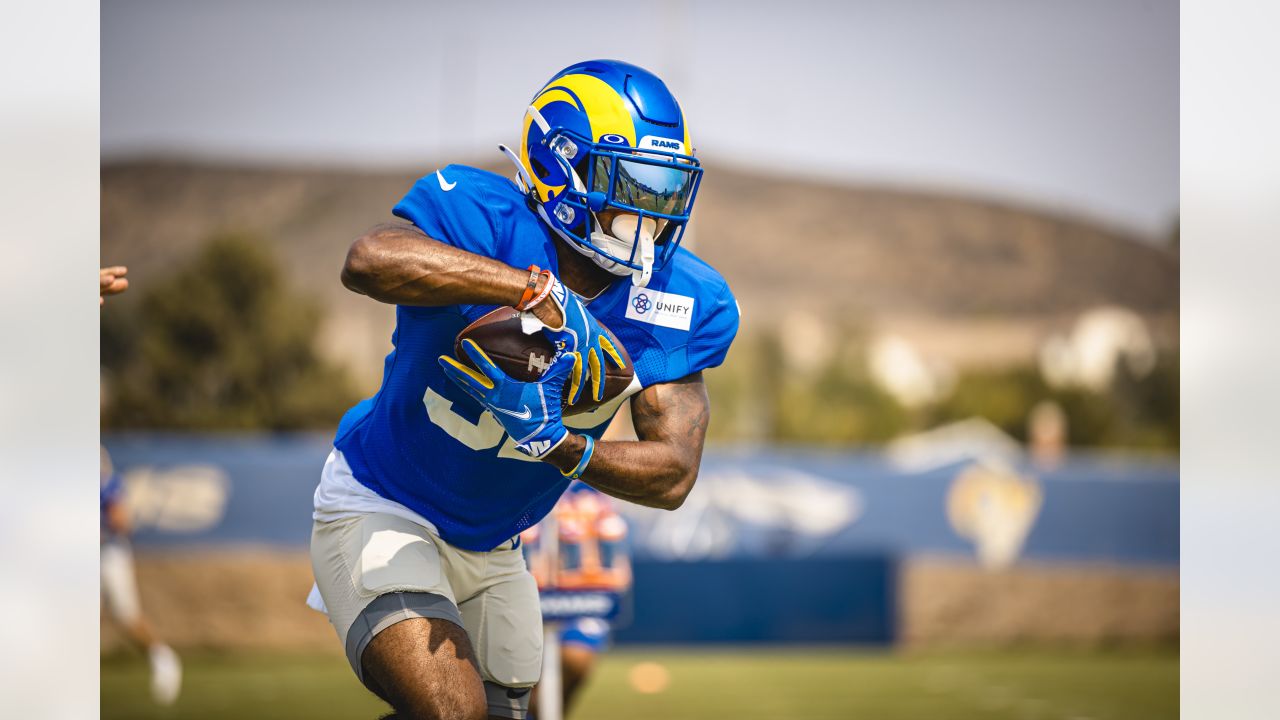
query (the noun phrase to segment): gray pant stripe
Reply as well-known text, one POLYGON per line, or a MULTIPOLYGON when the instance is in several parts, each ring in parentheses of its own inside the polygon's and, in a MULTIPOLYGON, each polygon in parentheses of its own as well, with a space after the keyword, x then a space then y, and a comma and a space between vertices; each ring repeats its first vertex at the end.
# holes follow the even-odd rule
POLYGON ((448 620, 464 628, 460 612, 450 600, 438 594, 422 592, 392 592, 377 597, 357 616, 348 632, 346 642, 346 656, 353 669, 362 682, 364 681, 361 660, 364 650, 376 635, 387 628, 401 621, 416 618, 432 618, 448 620))

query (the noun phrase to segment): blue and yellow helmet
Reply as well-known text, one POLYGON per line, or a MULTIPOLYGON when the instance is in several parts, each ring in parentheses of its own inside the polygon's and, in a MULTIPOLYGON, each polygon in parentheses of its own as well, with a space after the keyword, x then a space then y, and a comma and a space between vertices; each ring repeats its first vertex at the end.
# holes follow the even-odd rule
POLYGON ((520 180, 537 214, 564 240, 614 274, 632 276, 637 285, 646 284, 653 269, 662 267, 672 256, 686 230, 702 171, 694 152, 682 110, 664 83, 647 70, 621 61, 596 60, 579 63, 560 71, 535 95, 525 115, 518 158, 520 180), (609 227, 601 226, 601 214, 608 218, 609 227))

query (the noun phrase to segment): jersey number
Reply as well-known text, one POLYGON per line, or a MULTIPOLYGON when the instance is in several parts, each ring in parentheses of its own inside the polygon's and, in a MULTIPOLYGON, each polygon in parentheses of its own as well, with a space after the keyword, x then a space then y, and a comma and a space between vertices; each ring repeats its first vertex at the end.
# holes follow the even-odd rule
MULTIPOLYGON (((497 456, 533 462, 537 460, 518 451, 514 440, 507 436, 504 429, 490 412, 482 412, 474 424, 453 411, 452 402, 427 386, 423 400, 429 419, 443 431, 470 449, 477 451, 485 451, 502 444, 497 456)), ((632 385, 614 399, 589 412, 564 419, 566 427, 577 429, 587 429, 596 427, 611 418, 626 399, 641 389, 638 380, 633 380, 632 385)))
POLYGON ((514 441, 507 436, 504 429, 491 413, 482 411, 476 423, 472 423, 454 412, 451 402, 428 386, 424 395, 423 401, 430 419, 435 425, 470 449, 477 451, 486 451, 498 445, 506 436, 506 441, 498 453, 499 457, 510 457, 523 460, 537 462, 537 460, 517 451, 514 441))

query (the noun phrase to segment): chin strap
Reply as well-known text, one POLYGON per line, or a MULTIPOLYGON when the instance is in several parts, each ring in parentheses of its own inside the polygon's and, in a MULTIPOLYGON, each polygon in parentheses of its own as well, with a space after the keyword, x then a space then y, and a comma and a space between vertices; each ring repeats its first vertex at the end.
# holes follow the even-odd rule
POLYGON ((618 265, 619 274, 630 275, 634 286, 645 287, 651 278, 655 256, 654 245, 654 233, 657 229, 655 219, 626 214, 615 217, 611 225, 611 234, 602 239, 605 247, 619 258, 627 254, 633 261, 639 261, 640 268, 634 269, 618 265), (630 238, 629 242, 622 238, 630 238))
POLYGON ((550 125, 540 112, 537 107, 530 105, 526 112, 539 127, 544 136, 550 132, 550 125))
POLYGON ((516 168, 517 173, 516 178, 517 183, 525 194, 532 192, 534 186, 532 180, 521 163, 517 155, 508 147, 504 144, 499 144, 497 148, 502 152, 512 161, 516 168))
POLYGON ((632 271, 631 276, 633 285, 642 288, 646 287, 652 275, 655 255, 653 238, 651 234, 642 232, 638 241, 640 245, 639 252, 639 259, 641 263, 641 269, 632 271))

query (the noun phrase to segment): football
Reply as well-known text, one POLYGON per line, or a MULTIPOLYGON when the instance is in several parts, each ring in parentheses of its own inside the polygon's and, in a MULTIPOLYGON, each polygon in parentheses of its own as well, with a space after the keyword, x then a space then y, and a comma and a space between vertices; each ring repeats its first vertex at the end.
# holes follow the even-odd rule
MULTIPOLYGON (((537 381, 550 366, 555 350, 551 341, 540 331, 525 334, 519 312, 511 307, 501 307, 476 320, 461 331, 455 339, 454 353, 461 363, 476 368, 462 348, 460 343, 465 339, 471 339, 508 375, 522 382, 537 381)), ((612 333, 602 325, 603 329, 625 363, 625 369, 617 369, 609 359, 605 361, 605 388, 603 400, 596 402, 590 398, 590 387, 586 388, 578 404, 564 407, 563 414, 569 416, 588 412, 615 398, 629 387, 634 377, 632 362, 625 348, 612 333)))

